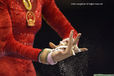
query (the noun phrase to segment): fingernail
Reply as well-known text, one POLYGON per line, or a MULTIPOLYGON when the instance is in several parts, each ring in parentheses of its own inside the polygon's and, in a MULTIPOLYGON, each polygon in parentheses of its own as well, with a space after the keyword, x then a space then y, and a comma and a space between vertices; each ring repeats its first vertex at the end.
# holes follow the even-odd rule
POLYGON ((82 33, 79 33, 79 35, 82 35, 82 33))
POLYGON ((85 48, 86 51, 89 51, 87 50, 89 49, 85 48))
POLYGON ((74 31, 75 30, 71 30, 72 34, 74 31))

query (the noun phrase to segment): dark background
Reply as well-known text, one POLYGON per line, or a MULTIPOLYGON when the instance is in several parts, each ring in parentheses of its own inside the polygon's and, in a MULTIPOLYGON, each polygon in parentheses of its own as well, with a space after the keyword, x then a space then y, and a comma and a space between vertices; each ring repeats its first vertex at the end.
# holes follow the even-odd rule
MULTIPOLYGON (((34 63, 35 68, 36 66, 36 71, 42 76, 93 76, 93 74, 97 74, 101 73, 108 74, 114 74, 114 59, 113 40, 113 36, 114 14, 114 1, 112 0, 55 0, 56 4, 71 23, 73 26, 77 31, 82 33, 82 36, 80 40, 79 46, 82 47, 86 47, 89 49, 88 52, 80 53, 75 56, 69 58, 61 62, 56 65, 52 66, 39 64, 40 63, 34 63), (77 3, 75 2, 82 3, 84 2, 89 3, 103 3, 103 5, 101 6, 75 6, 71 6, 71 3, 77 3)), ((42 48, 49 47, 48 44, 51 41, 57 44, 61 39, 59 37, 54 30, 52 30, 43 20, 43 25, 41 29, 36 36, 35 42, 34 45, 35 48, 42 48)))

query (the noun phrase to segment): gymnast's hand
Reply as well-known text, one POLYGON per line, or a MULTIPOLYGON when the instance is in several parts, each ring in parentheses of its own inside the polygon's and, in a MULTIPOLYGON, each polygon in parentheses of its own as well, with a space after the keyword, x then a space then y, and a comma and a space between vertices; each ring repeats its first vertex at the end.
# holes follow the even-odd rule
MULTIPOLYGON (((63 48, 64 49, 61 49, 52 53, 52 57, 55 62, 57 62, 65 59, 73 55, 75 55, 75 53, 86 51, 89 49, 85 48, 80 48, 80 50, 77 46, 77 42, 78 44, 81 34, 80 32, 74 40, 73 39, 73 31, 71 31, 68 42, 68 45, 63 46, 63 48), (65 48, 65 46, 66 46, 66 47, 65 48)), ((59 45, 57 48, 57 45, 55 49, 61 47, 62 48, 61 46, 63 45, 59 45)))
MULTIPOLYGON (((81 34, 80 32, 75 39, 76 40, 73 39, 74 42, 73 43, 72 51, 74 56, 75 54, 75 53, 76 53, 86 51, 89 49, 85 48, 78 48, 77 44, 78 44, 81 34), (74 50, 76 52, 74 53, 74 50)), ((55 44, 51 42, 50 41, 49 46, 54 49, 58 47, 58 48, 64 46, 62 47, 67 46, 68 46, 69 38, 65 38, 67 39, 62 39, 64 40, 60 41, 59 45, 55 45, 55 44)))
POLYGON ((53 49, 44 49, 46 51, 42 53, 41 54, 40 58, 41 62, 45 64, 45 63, 52 64, 52 65, 57 63, 58 62, 63 60, 75 54, 76 53, 84 51, 87 51, 89 49, 85 48, 78 48, 76 44, 77 44, 80 38, 81 34, 80 32, 74 40, 73 39, 73 31, 71 31, 70 34, 68 42, 66 45, 59 45, 57 46, 52 43, 50 44, 52 48, 53 46, 53 49), (51 52, 49 51, 51 50, 51 52), (48 56, 47 54, 48 52, 48 56), (48 61, 45 61, 46 60, 48 61))

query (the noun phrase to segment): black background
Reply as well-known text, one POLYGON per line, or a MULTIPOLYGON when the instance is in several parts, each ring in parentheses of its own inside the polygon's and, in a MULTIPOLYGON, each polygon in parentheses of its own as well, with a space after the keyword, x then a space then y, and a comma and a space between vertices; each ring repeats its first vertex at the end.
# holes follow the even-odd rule
MULTIPOLYGON (((93 76, 93 74, 105 73, 106 74, 114 74, 114 52, 113 48, 114 48, 113 40, 113 36, 114 14, 114 1, 112 0, 55 0, 56 4, 71 23, 73 26, 77 31, 82 33, 82 36, 80 40, 79 46, 82 47, 86 47, 89 49, 88 52, 83 53, 79 54, 75 57, 71 57, 65 61, 66 63, 69 61, 73 62, 73 59, 77 59, 75 60, 79 63, 84 64, 82 65, 81 66, 81 70, 83 74, 80 73, 75 73, 75 75, 70 74, 72 75, 69 76, 93 76), (73 2, 82 2, 93 3, 97 2, 99 3, 103 3, 103 5, 101 6, 72 6, 69 4, 73 2), (78 59, 79 59, 81 60, 79 61, 78 59)), ((43 21, 42 27, 40 31, 37 33, 34 45, 35 48, 43 48, 48 47, 48 43, 51 41, 57 44, 61 39, 59 37, 54 30, 53 30, 43 21)), ((50 66, 44 65, 38 63, 34 63, 37 72, 38 71, 41 76, 48 76, 46 75, 55 76, 68 76, 64 74, 63 74, 65 72, 61 71, 59 65, 63 65, 61 61, 60 63, 54 66, 50 66), (61 74, 60 72, 64 72, 61 74)), ((79 70, 80 69, 76 69, 76 72, 79 70)), ((78 63, 77 65, 73 66, 75 67, 75 66, 77 67, 78 63)), ((78 68, 80 68, 79 66, 78 68)))

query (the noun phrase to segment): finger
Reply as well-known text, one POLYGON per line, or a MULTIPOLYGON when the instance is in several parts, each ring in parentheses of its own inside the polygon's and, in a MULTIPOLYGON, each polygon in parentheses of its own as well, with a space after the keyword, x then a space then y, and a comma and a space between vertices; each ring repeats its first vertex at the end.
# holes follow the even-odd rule
POLYGON ((73 43, 73 45, 76 45, 78 43, 81 36, 81 32, 80 34, 79 32, 73 43))
POLYGON ((70 53, 73 45, 73 31, 74 33, 73 29, 70 33, 68 44, 68 46, 66 50, 67 53, 70 53))
POLYGON ((49 46, 54 49, 55 48, 57 47, 54 43, 50 42, 49 41, 49 46))
POLYGON ((81 52, 88 51, 88 49, 86 48, 80 48, 81 52))

